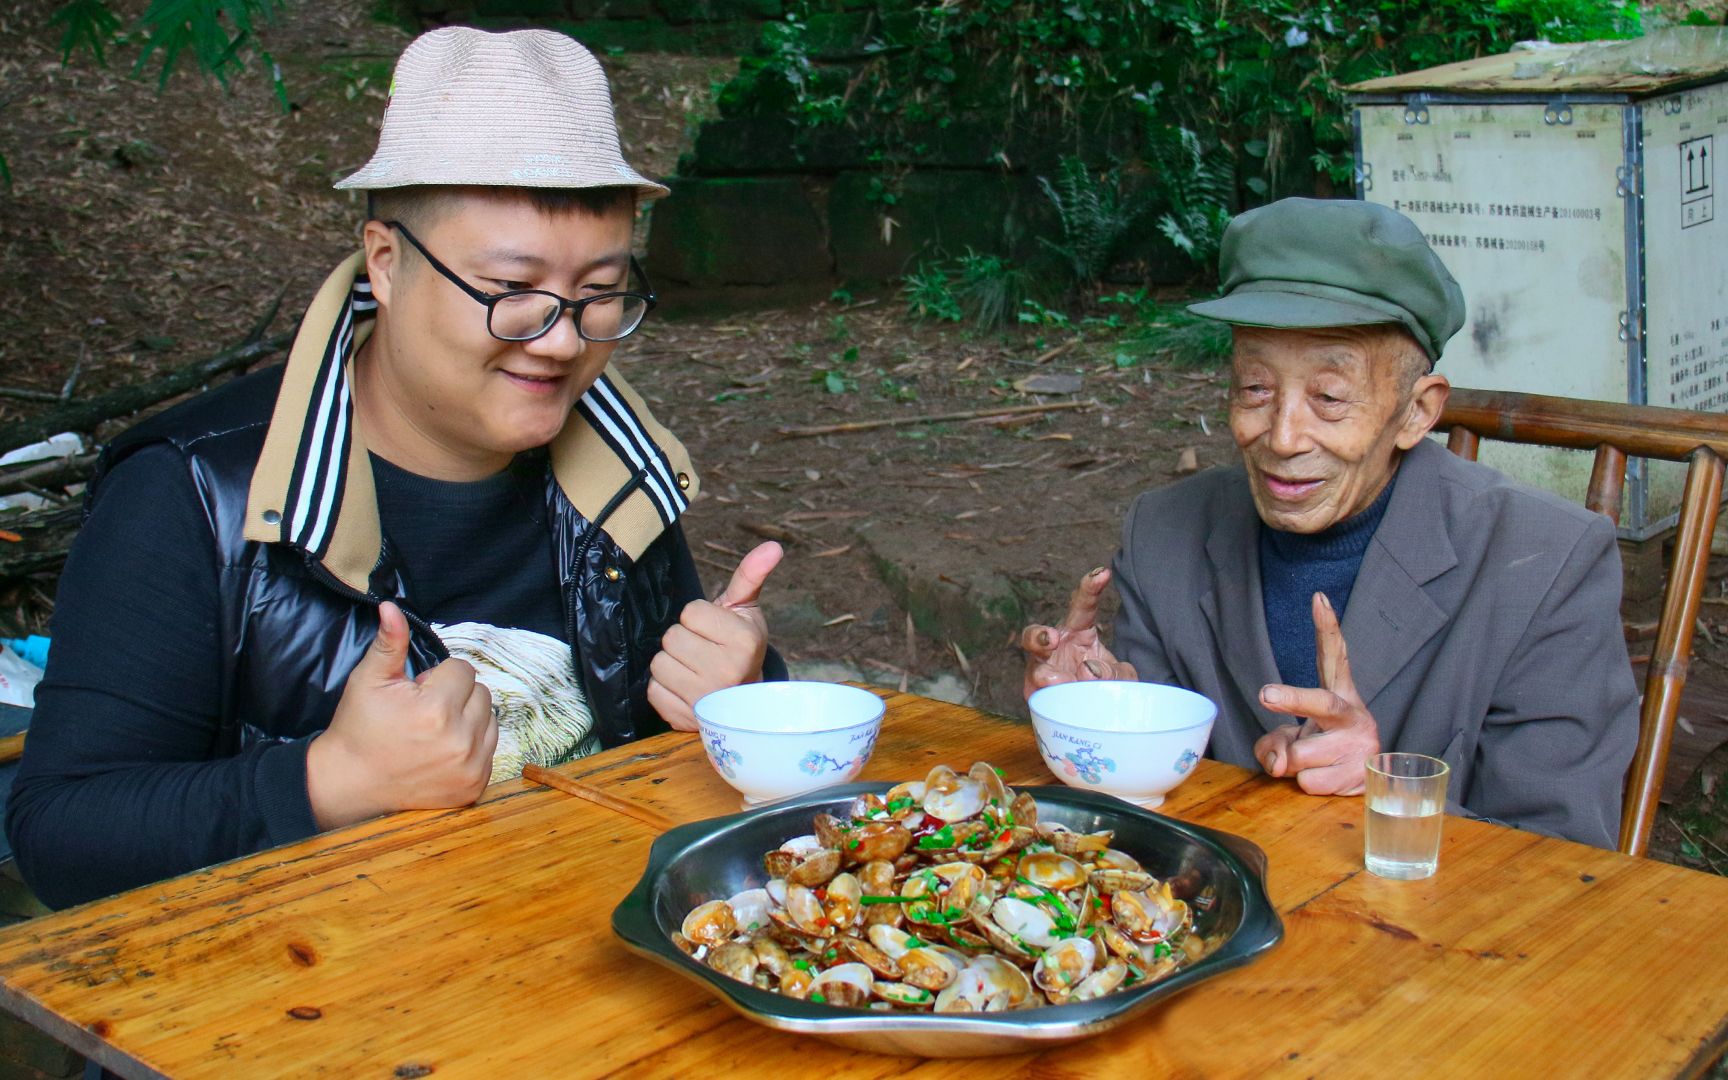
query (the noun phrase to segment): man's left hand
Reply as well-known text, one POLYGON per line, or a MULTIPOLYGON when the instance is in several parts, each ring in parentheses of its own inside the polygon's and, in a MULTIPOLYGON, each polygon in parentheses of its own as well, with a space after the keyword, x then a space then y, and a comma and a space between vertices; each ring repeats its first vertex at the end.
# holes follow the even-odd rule
POLYGON ((1363 703, 1351 677, 1345 642, 1336 614, 1323 593, 1315 593, 1312 604, 1320 685, 1316 690, 1272 683, 1261 690, 1261 703, 1273 712, 1305 718, 1303 725, 1287 724, 1258 739, 1253 752, 1269 776, 1294 776, 1302 789, 1311 794, 1358 795, 1364 791, 1366 761, 1381 751, 1377 723, 1363 703))
POLYGON ((723 593, 715 601, 695 600, 685 606, 678 622, 662 638, 662 650, 652 659, 647 697, 650 704, 674 729, 692 731, 698 729, 693 707, 699 699, 712 691, 759 680, 767 647, 767 623, 757 601, 764 583, 783 557, 781 545, 769 541, 749 551, 739 563, 723 593))

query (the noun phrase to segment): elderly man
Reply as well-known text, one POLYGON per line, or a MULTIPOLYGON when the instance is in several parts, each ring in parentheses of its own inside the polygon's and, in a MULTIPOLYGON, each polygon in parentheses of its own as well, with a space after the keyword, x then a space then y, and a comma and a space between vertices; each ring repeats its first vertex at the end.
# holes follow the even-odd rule
POLYGON ((1132 678, 1187 686, 1219 704, 1209 756, 1293 779, 1310 794, 1360 794, 1366 758, 1385 749, 1442 757, 1452 768, 1449 797, 1467 813, 1604 847, 1616 842, 1623 776, 1636 742, 1638 700, 1618 617, 1622 569, 1609 520, 1452 455, 1427 437, 1446 403, 1450 383, 1432 367, 1464 320, 1462 293, 1412 222, 1388 208, 1362 202, 1289 199, 1243 214, 1228 229, 1220 255, 1224 295, 1189 310, 1231 324, 1234 344, 1228 418, 1243 461, 1141 495, 1129 511, 1113 571, 1099 568, 1082 579, 1063 625, 1026 627, 1027 690, 1074 679, 1132 678), (1094 622, 1099 596, 1113 576, 1121 598, 1113 654, 1101 644, 1094 622))
POLYGON ((608 362, 655 304, 630 251, 636 201, 667 193, 624 163, 603 70, 582 46, 549 30, 493 34, 453 27, 419 37, 400 58, 375 157, 337 187, 369 192, 362 250, 335 269, 309 307, 286 365, 241 379, 145 422, 111 443, 61 583, 51 658, 9 810, 10 837, 27 880, 49 904, 73 903, 394 810, 461 806, 527 762, 550 764, 671 726, 693 728, 692 704, 705 692, 776 673, 756 595, 781 555, 773 544, 747 554, 718 602, 706 601, 678 521, 699 486, 688 455, 608 362))

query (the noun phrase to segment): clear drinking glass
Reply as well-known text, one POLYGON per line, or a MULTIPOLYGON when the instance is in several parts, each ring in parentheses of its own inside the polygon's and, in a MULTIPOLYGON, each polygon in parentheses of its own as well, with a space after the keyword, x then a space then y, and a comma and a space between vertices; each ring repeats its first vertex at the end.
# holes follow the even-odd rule
POLYGON ((1368 760, 1366 772, 1365 864, 1368 871, 1383 878, 1406 880, 1426 878, 1436 873, 1449 768, 1441 759, 1413 753, 1382 753, 1368 760))

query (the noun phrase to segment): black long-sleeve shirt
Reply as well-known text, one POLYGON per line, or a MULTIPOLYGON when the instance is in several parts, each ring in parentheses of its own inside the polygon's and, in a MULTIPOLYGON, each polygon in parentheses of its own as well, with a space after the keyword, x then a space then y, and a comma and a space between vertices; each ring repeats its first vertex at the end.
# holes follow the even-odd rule
MULTIPOLYGON (((216 553, 206 514, 177 450, 150 446, 123 460, 104 481, 104 491, 73 547, 61 579, 46 677, 39 686, 26 752, 9 800, 7 828, 20 868, 38 896, 53 907, 65 906, 305 837, 316 831, 305 782, 306 740, 260 742, 231 757, 212 757, 220 721, 224 647, 219 637, 216 553)), ((380 519, 402 566, 417 613, 437 623, 481 622, 564 638, 564 618, 550 533, 544 521, 543 465, 530 462, 476 483, 447 483, 414 476, 375 458, 380 519)), ((678 561, 677 605, 703 595, 688 554, 678 561)))

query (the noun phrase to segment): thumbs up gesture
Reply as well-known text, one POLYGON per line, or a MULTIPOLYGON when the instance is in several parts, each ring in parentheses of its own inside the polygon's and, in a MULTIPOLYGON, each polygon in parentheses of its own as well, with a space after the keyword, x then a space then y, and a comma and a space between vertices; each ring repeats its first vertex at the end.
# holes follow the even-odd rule
POLYGON ((310 743, 307 755, 307 787, 318 827, 330 829, 396 810, 463 806, 473 802, 485 789, 498 736, 489 693, 467 662, 452 658, 412 679, 406 673, 410 630, 399 606, 385 601, 380 607, 378 636, 351 672, 329 728, 310 743))
POLYGON ((662 650, 651 662, 647 700, 668 724, 679 730, 697 730, 693 704, 710 691, 759 680, 767 645, 767 624, 757 602, 764 582, 782 559, 783 549, 770 541, 750 550, 739 563, 724 591, 716 601, 697 600, 685 605, 678 622, 662 638, 662 650))

